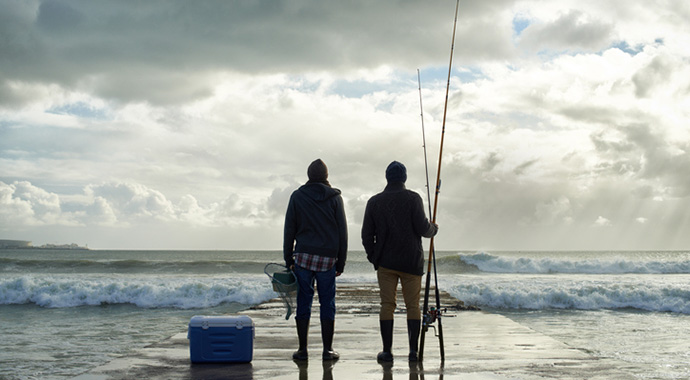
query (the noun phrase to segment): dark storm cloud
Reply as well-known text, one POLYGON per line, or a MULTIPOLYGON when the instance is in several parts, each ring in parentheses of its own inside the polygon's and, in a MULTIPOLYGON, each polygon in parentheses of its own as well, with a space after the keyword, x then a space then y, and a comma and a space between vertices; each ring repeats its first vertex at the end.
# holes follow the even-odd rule
MULTIPOLYGON (((293 72, 371 68, 390 63, 412 68, 446 61, 455 4, 449 1, 414 2, 397 0, 372 2, 360 0, 348 2, 326 1, 132 1, 48 0, 41 2, 18 2, 0 1, 4 16, 0 16, 0 53, 3 63, 0 75, 0 98, 21 102, 21 93, 8 85, 13 82, 50 83, 124 101, 148 101, 154 103, 173 103, 208 95, 211 86, 205 77, 209 72, 232 71, 251 73, 293 72)), ((465 33, 469 42, 457 48, 467 56, 505 56, 509 49, 490 14, 505 1, 488 6, 479 1, 463 2, 463 19, 458 34, 465 33)))
POLYGON ((83 14, 72 7, 66 2, 52 0, 43 2, 39 6, 36 24, 40 29, 50 33, 55 32, 55 33, 66 32, 79 27, 79 25, 84 18, 83 14))

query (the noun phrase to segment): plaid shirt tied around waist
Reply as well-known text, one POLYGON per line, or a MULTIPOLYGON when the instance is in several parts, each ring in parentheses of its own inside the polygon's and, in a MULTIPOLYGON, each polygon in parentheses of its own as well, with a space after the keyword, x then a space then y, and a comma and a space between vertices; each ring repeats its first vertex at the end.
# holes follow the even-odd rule
POLYGON ((337 258, 328 257, 316 255, 305 253, 294 253, 295 264, 298 266, 305 269, 316 272, 321 272, 329 270, 336 264, 337 258))

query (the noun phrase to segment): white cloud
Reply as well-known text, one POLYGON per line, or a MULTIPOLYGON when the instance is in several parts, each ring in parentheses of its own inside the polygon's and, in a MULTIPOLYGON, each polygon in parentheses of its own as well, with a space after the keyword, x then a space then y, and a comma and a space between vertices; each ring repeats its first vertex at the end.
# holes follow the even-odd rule
POLYGON ((118 219, 116 213, 106 199, 99 196, 94 197, 93 203, 85 208, 85 211, 88 216, 89 221, 97 225, 110 226, 118 226, 118 219))
POLYGON ((612 222, 608 219, 602 216, 599 216, 593 224, 594 226, 601 227, 607 227, 612 225, 612 222))
POLYGON ((15 196, 16 186, 5 184, 4 182, 0 182, 0 212, 2 216, 0 219, 4 225, 21 224, 32 224, 33 218, 33 212, 31 203, 15 196))
POLYGON ((91 185, 86 188, 87 195, 106 202, 115 213, 119 216, 129 218, 153 218, 165 221, 174 219, 175 215, 172 203, 160 192, 139 184, 131 183, 108 183, 99 185, 91 185))
POLYGON ((63 212, 58 195, 37 187, 26 181, 20 181, 9 184, 0 181, 0 213, 2 224, 5 228, 17 225, 35 226, 44 225, 76 225, 77 223, 73 214, 67 212, 63 212))

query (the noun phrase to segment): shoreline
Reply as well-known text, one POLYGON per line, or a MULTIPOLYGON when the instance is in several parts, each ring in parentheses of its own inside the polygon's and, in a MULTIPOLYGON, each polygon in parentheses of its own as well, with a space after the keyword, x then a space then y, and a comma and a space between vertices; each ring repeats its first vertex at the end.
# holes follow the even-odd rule
MULTIPOLYGON (((297 345, 294 319, 285 320, 285 309, 279 297, 238 313, 249 316, 255 323, 254 355, 251 364, 190 364, 186 326, 180 326, 180 331, 169 338, 152 344, 129 355, 121 357, 73 378, 75 380, 115 380, 135 378, 195 380, 206 379, 305 379, 309 378, 348 379, 391 379, 395 377, 440 379, 444 377, 483 380, 518 379, 630 379, 631 375, 625 372, 626 363, 606 358, 598 358, 539 333, 502 316, 481 311, 453 310, 459 301, 445 293, 441 293, 443 307, 449 308, 443 318, 445 361, 440 360, 438 342, 431 329, 427 332, 423 363, 408 363, 405 317, 400 309, 396 310, 393 345, 394 362, 390 365, 380 365, 375 358, 381 347, 378 323, 378 294, 376 284, 343 284, 338 286, 334 349, 342 355, 338 362, 322 362, 320 329, 318 319, 318 302, 315 302, 309 334, 310 361, 303 363, 292 362, 291 356, 297 345)), ((397 305, 405 305, 400 298, 397 305)))

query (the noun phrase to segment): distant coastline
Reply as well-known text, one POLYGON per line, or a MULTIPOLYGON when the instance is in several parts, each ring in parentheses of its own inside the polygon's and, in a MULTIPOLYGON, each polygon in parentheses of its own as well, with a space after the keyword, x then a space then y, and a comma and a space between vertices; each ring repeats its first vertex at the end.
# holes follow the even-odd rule
POLYGON ((66 244, 46 244, 39 246, 34 246, 31 241, 13 240, 4 240, 0 239, 0 249, 32 249, 73 250, 89 250, 88 246, 80 246, 76 243, 66 244))
POLYGON ((80 250, 89 250, 88 246, 80 246, 75 243, 70 243, 72 244, 47 244, 40 246, 33 246, 29 248, 38 249, 59 249, 80 250))

